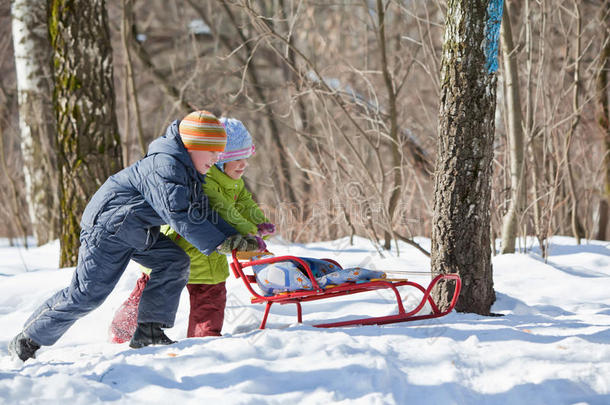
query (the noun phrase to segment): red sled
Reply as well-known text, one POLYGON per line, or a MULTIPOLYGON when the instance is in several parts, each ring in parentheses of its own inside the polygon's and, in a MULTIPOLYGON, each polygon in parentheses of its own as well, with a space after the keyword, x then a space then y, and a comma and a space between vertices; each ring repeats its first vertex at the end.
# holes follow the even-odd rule
MULTIPOLYGON (((280 256, 240 262, 235 250, 232 254, 233 261, 230 266, 235 277, 242 279, 247 289, 252 294, 251 303, 266 303, 265 310, 260 328, 264 330, 271 306, 275 303, 284 304, 296 304, 298 322, 302 324, 302 313, 301 302, 320 300, 376 290, 391 289, 395 296, 398 312, 393 315, 370 317, 311 325, 320 328, 326 328, 359 325, 379 325, 435 318, 445 316, 453 310, 457 302, 461 288, 461 279, 458 274, 440 274, 433 278, 426 288, 415 282, 407 280, 391 280, 379 279, 363 282, 351 282, 325 288, 321 288, 316 281, 307 263, 296 256, 280 256), (254 274, 246 274, 244 269, 256 265, 269 264, 284 261, 290 261, 298 263, 305 271, 312 284, 312 289, 284 292, 269 296, 262 295, 255 290, 251 284, 258 284, 254 274), (454 281, 455 285, 452 299, 448 308, 441 311, 431 296, 431 291, 441 280, 454 281), (423 295, 418 305, 410 311, 405 310, 398 287, 409 286, 418 289, 423 295), (433 312, 423 315, 416 315, 428 302, 433 312)), ((323 259, 341 268, 337 262, 331 259, 323 259)))

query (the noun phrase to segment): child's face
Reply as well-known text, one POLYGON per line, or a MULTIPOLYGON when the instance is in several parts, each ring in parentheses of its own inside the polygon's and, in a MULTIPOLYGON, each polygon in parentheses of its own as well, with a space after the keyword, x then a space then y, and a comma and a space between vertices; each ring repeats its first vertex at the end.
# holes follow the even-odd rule
POLYGON ((188 152, 194 165, 196 169, 199 173, 204 174, 208 171, 213 164, 217 162, 220 154, 220 152, 203 151, 192 150, 188 152))
POLYGON ((248 166, 247 159, 242 159, 238 160, 230 161, 224 164, 224 170, 225 174, 232 178, 236 180, 241 178, 244 173, 247 166, 248 166))

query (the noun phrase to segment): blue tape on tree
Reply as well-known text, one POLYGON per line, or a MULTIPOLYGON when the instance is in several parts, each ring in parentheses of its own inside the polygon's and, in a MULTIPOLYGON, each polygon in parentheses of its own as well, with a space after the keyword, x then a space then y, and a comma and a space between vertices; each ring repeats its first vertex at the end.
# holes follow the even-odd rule
POLYGON ((503 12, 503 0, 490 0, 487 10, 487 19, 485 29, 485 46, 486 68, 489 73, 495 73, 498 68, 498 58, 499 40, 501 23, 503 12))

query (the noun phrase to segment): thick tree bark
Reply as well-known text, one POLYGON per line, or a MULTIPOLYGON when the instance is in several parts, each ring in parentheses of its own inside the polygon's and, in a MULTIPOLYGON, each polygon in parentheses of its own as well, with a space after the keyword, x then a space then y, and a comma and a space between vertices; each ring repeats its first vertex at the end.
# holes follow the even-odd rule
POLYGON ((47 2, 43 0, 14 0, 12 7, 12 25, 18 93, 21 146, 27 203, 33 233, 39 246, 59 237, 59 221, 58 174, 56 156, 56 123, 52 102, 52 56, 49 41, 47 25, 47 2))
MULTIPOLYGON (((496 101, 497 42, 502 11, 502 0, 448 0, 447 13, 441 70, 441 93, 439 117, 439 138, 435 177, 431 264, 433 273, 458 273, 464 283, 456 308, 458 311, 488 314, 495 299, 492 276, 490 230, 490 201, 494 130, 494 116, 496 101)), ((435 298, 445 306, 453 294, 453 284, 445 284, 434 291, 435 298)))
POLYGON ((55 83, 54 100, 58 129, 61 198, 60 210, 61 220, 60 267, 73 266, 77 264, 81 215, 89 199, 107 178, 122 167, 120 140, 115 110, 113 79, 112 53, 105 0, 51 0, 49 23, 51 43, 54 51, 54 67, 55 83))
POLYGON ((508 123, 508 134, 510 153, 511 197, 508 210, 503 219, 501 254, 514 253, 515 249, 515 242, 518 232, 518 222, 523 213, 523 204, 524 200, 523 185, 524 148, 521 107, 518 74, 516 56, 509 15, 505 5, 501 32, 504 73, 506 86, 506 99, 508 123))

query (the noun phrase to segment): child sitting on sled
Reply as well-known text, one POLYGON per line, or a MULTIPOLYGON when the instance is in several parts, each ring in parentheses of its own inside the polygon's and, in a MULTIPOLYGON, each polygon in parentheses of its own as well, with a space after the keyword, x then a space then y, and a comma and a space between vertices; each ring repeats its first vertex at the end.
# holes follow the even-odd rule
MULTIPOLYGON (((254 234, 258 236, 260 252, 266 248, 261 237, 275 233, 275 227, 253 200, 251 195, 245 187, 242 177, 248 164, 247 159, 255 152, 251 135, 240 121, 229 118, 221 118, 220 122, 224 125, 227 135, 227 143, 224 151, 219 157, 219 161, 208 170, 202 189, 207 196, 210 206, 242 235, 254 234)), ((214 252, 208 255, 203 254, 173 229, 165 225, 161 231, 188 254, 190 258, 190 274, 187 286, 190 299, 190 310, 187 337, 221 336, 226 302, 226 293, 225 280, 229 277, 226 255, 214 252)), ((122 343, 128 341, 135 330, 138 307, 141 295, 149 279, 149 270, 145 269, 129 298, 117 310, 110 327, 110 340, 115 343, 122 343)))

